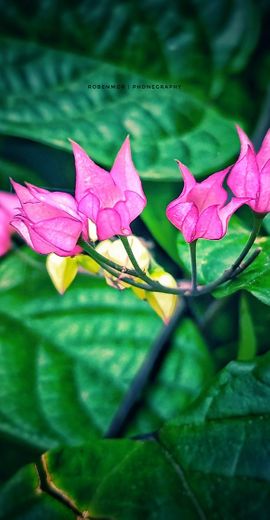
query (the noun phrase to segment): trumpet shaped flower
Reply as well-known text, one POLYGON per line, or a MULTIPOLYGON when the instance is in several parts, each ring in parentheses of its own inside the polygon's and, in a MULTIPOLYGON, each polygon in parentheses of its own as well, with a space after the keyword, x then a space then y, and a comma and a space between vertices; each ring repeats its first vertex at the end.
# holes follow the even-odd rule
POLYGON ((184 187, 182 192, 179 197, 174 200, 167 206, 166 213, 167 217, 172 223, 176 227, 183 233, 186 242, 190 243, 200 238, 215 240, 221 239, 226 233, 229 220, 231 216, 238 208, 249 200, 248 198, 234 198, 226 204, 228 195, 222 184, 230 168, 228 168, 213 174, 200 183, 196 182, 192 174, 186 166, 178 161, 179 167, 184 179, 184 187))
POLYGON ((88 156, 84 150, 76 143, 72 141, 76 170, 76 184, 75 197, 78 203, 79 210, 88 220, 88 227, 89 235, 91 240, 103 240, 111 238, 115 235, 131 235, 130 223, 142 212, 146 204, 146 198, 144 194, 139 176, 132 162, 129 138, 127 137, 119 151, 110 172, 108 172, 94 163, 88 156))
POLYGON ((10 224, 11 219, 12 219, 16 212, 16 208, 19 206, 19 202, 17 196, 13 194, 4 192, 0 192, 0 256, 2 256, 8 252, 11 247, 11 235, 14 231, 10 224))
POLYGON ((83 228, 83 221, 77 210, 77 205, 75 200, 70 194, 59 192, 50 192, 26 183, 26 187, 12 181, 13 186, 20 202, 20 207, 11 222, 12 225, 28 244, 31 247, 37 252, 41 254, 55 253, 60 256, 70 256, 75 254, 81 250, 76 245, 83 228))
POLYGON ((270 128, 264 139, 261 147, 258 153, 255 152, 253 145, 243 130, 239 126, 237 129, 241 145, 240 155, 237 161, 233 167, 228 178, 228 184, 234 194, 238 197, 248 197, 251 199, 247 203, 257 214, 264 214, 270 211, 270 128))

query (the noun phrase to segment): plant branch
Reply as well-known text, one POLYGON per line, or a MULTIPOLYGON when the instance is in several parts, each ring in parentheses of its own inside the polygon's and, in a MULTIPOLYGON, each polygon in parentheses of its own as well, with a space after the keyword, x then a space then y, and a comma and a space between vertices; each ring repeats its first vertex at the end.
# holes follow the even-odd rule
POLYGON ((197 287, 196 252, 196 244, 194 241, 190 246, 192 273, 192 287, 191 291, 178 288, 171 288, 164 286, 158 282, 153 280, 144 273, 139 266, 134 256, 126 237, 121 237, 122 242, 133 265, 136 269, 129 269, 114 262, 106 258, 95 250, 95 248, 81 238, 78 243, 102 268, 123 282, 141 289, 152 292, 159 292, 169 294, 181 295, 189 298, 209 294, 219 286, 224 283, 233 279, 244 271, 257 257, 261 253, 261 248, 256 249, 246 262, 242 263, 255 241, 261 226, 262 219, 255 215, 254 218, 254 225, 250 236, 243 250, 230 268, 225 270, 223 274, 216 280, 200 288, 197 287), (141 283, 133 278, 139 278, 146 283, 141 283), (121 273, 121 279, 120 277, 118 273, 121 273))
POLYGON ((96 249, 87 242, 82 239, 79 239, 78 244, 81 247, 88 253, 91 258, 95 260, 98 264, 105 264, 119 272, 122 273, 128 274, 132 276, 137 276, 137 272, 134 270, 129 269, 119 265, 119 264, 108 259, 96 251, 96 249))
POLYGON ((154 373, 157 366, 161 361, 167 351, 169 344, 169 340, 186 313, 187 309, 185 302, 181 301, 178 306, 168 325, 164 326, 156 340, 155 340, 149 353, 146 357, 133 380, 109 427, 105 434, 105 438, 116 438, 121 436, 125 429, 132 413, 137 405, 151 377, 154 373))

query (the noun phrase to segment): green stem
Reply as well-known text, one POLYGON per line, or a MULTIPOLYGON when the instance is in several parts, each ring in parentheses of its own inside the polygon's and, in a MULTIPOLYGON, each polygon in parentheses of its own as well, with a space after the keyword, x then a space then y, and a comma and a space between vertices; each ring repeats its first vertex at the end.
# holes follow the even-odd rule
POLYGON ((197 241, 195 240, 189 244, 190 252, 191 269, 192 273, 192 292, 195 293, 197 292, 197 266, 196 251, 196 247, 197 241))
POLYGON ((149 277, 146 274, 141 268, 138 263, 135 257, 131 247, 128 240, 126 236, 119 236, 120 239, 132 264, 135 270, 136 270, 137 276, 150 285, 153 286, 159 282, 155 282, 149 277))
POLYGON ((255 214, 254 213, 254 217, 253 228, 249 238, 243 250, 231 267, 230 270, 233 271, 238 268, 243 260, 246 256, 250 250, 256 239, 259 233, 263 219, 255 214))
POLYGON ((223 274, 215 281, 208 284, 198 291, 199 294, 205 294, 212 291, 220 285, 234 278, 243 272, 257 257, 261 253, 261 248, 257 248, 254 252, 246 262, 242 264, 243 259, 245 258, 250 250, 256 239, 260 230, 263 219, 255 214, 254 215, 254 219, 253 228, 251 232, 250 236, 243 250, 229 269, 225 270, 223 274))
POLYGON ((199 289, 198 290, 197 283, 196 254, 196 241, 190 244, 190 249, 192 272, 192 291, 186 291, 179 288, 169 288, 153 280, 146 275, 139 266, 126 237, 121 237, 122 242, 135 269, 129 269, 114 262, 106 258, 97 252, 94 247, 84 240, 80 239, 78 243, 102 268, 114 276, 119 278, 119 273, 121 273, 121 281, 138 288, 148 291, 170 294, 181 295, 188 297, 196 297, 210 293, 220 285, 234 278, 243 272, 257 257, 261 253, 261 248, 257 248, 244 264, 242 261, 250 250, 260 230, 262 219, 254 214, 254 225, 250 236, 245 247, 232 266, 228 269, 215 281, 210 283, 199 289), (136 282, 133 277, 142 279, 145 283, 136 282), (133 278, 126 277, 122 275, 129 275, 133 278))
POLYGON ((87 252, 89 256, 93 259, 99 264, 105 264, 110 267, 121 273, 129 274, 129 275, 133 276, 137 276, 137 272, 135 270, 131 270, 124 267, 108 259, 96 251, 96 249, 87 242, 82 239, 79 239, 78 244, 80 246, 87 252))

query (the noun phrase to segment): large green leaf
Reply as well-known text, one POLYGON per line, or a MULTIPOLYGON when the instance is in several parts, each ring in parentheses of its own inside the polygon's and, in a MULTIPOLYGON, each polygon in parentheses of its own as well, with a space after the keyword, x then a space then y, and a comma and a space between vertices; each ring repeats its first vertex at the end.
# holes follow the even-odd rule
MULTIPOLYGON (((208 283, 218 278, 225 270, 231 266, 243 249, 248 239, 250 232, 240 222, 237 217, 233 217, 230 222, 228 233, 221 241, 199 240, 197 245, 198 259, 198 272, 200 283, 208 283)), ((256 260, 238 277, 232 281, 228 282, 215 291, 215 296, 220 297, 227 296, 241 289, 248 291, 264 303, 270 305, 270 239, 267 237, 258 237, 253 248, 260 246, 262 251, 256 260)), ((184 240, 182 235, 179 233, 177 240, 180 262, 187 272, 190 272, 189 252, 188 247, 184 240)))
MULTIPOLYGON (((149 520, 207 519, 212 518, 227 520, 249 518, 267 520, 269 516, 270 496, 269 468, 270 464, 270 354, 251 362, 232 362, 217 378, 205 393, 190 409, 162 428, 160 432, 146 441, 118 440, 99 441, 76 448, 66 448, 50 452, 43 458, 43 475, 47 471, 47 480, 65 503, 68 513, 70 504, 82 512, 88 512, 91 519, 135 520, 142 518, 149 520)), ((9 484, 11 491, 19 480, 22 485, 31 487, 32 478, 29 467, 19 472, 9 484)), ((29 505, 33 501, 30 494, 29 505)))
POLYGON ((133 85, 156 86, 157 81, 96 59, 87 58, 68 53, 55 51, 32 44, 26 44, 22 46, 19 42, 3 40, 1 44, 1 59, 3 63, 0 87, 1 100, 0 105, 0 130, 2 134, 23 137, 66 150, 71 151, 71 146, 67 138, 77 140, 95 160, 108 167, 112 165, 113 159, 127 133, 131 134, 135 163, 143 178, 155 180, 179 180, 179 173, 173 159, 180 158, 199 176, 219 168, 232 160, 238 149, 238 142, 233 123, 220 115, 213 109, 183 89, 136 89, 133 85), (125 85, 119 89, 111 88, 89 89, 88 84, 109 85, 125 85))
POLYGON ((25 181, 37 184, 41 183, 40 177, 31 170, 11 161, 2 159, 0 157, 0 190, 7 191, 11 191, 11 186, 9 180, 10 177, 18 182, 23 182, 25 181))
POLYGON ((47 494, 41 492, 39 474, 34 466, 27 466, 17 474, 9 481, 1 487, 0 498, 0 519, 5 520, 8 518, 14 520, 74 520, 74 513, 68 508, 61 504, 61 502, 54 499, 47 494))
POLYGON ((179 2, 175 0, 138 0, 136 3, 130 0, 93 0, 90 7, 88 0, 80 0, 74 4, 66 4, 64 10, 52 0, 48 0, 45 5, 42 0, 22 6, 15 0, 11 0, 1 14, 0 27, 5 34, 14 33, 24 39, 35 40, 46 45, 49 40, 55 48, 78 52, 121 65, 131 70, 144 71, 160 77, 180 78, 193 84, 206 85, 211 83, 213 69, 237 72, 245 66, 256 43, 260 26, 258 5, 252 0, 223 0, 216 2, 209 0, 202 2, 196 0, 179 2))
MULTIPOLYGON (((79 444, 94 435, 104 433, 133 377, 162 327, 161 321, 144 301, 139 300, 128 290, 120 292, 107 286, 103 281, 81 274, 64 296, 58 295, 50 282, 42 262, 38 261, 38 255, 29 255, 26 250, 12 255, 0 264, 0 345, 1 367, 0 432, 11 439, 25 443, 34 448, 44 449, 61 444, 79 444)), ((145 398, 145 407, 133 425, 132 431, 137 433, 156 428, 178 410, 182 409, 196 397, 213 373, 213 366, 207 348, 196 327, 190 320, 185 320, 176 334, 170 351, 155 384, 145 398)))

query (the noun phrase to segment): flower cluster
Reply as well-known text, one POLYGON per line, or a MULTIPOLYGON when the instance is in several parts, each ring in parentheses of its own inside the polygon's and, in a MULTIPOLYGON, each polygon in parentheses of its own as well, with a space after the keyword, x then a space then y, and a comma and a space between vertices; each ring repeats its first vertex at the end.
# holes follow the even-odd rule
MULTIPOLYGON (((0 193, 0 256, 10 249, 11 226, 21 235, 28 245, 38 253, 48 255, 47 264, 48 271, 59 292, 63 293, 75 277, 79 268, 90 272, 102 272, 108 283, 121 289, 131 286, 137 295, 147 300, 166 321, 177 303, 174 297, 175 280, 158 266, 154 266, 153 261, 143 243, 133 237, 130 225, 142 212, 147 202, 139 175, 132 161, 129 137, 127 137, 121 147, 109 172, 94 163, 83 149, 75 142, 71 141, 75 160, 76 176, 75 196, 62 192, 51 192, 27 183, 23 186, 11 180, 16 195, 0 193), (160 289, 159 283, 171 288, 168 300, 164 300, 153 288, 160 289), (82 253, 86 243, 90 249, 90 258, 82 253), (134 257, 135 250, 139 260, 134 257)), ((183 177, 184 185, 181 194, 167 206, 166 213, 168 219, 183 235, 187 243, 196 243, 197 239, 219 240, 226 234, 229 220, 235 211, 244 204, 248 204, 258 218, 263 218, 270 208, 270 131, 266 134, 260 150, 256 153, 250 140, 241 128, 237 127, 241 148, 239 157, 233 166, 212 174, 198 183, 187 167, 178 161, 178 165, 183 177)))

